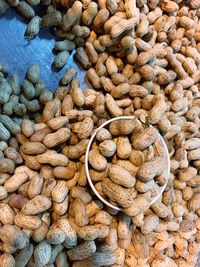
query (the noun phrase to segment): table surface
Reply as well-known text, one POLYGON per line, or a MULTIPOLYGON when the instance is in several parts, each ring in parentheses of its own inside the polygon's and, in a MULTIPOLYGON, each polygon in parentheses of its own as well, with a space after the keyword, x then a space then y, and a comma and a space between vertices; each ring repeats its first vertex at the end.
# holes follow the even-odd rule
POLYGON ((26 29, 27 23, 24 19, 13 10, 9 9, 3 16, 0 16, 0 63, 4 63, 8 66, 10 74, 17 73, 20 77, 22 81, 29 65, 36 63, 40 65, 41 69, 41 77, 45 82, 50 90, 55 90, 57 87, 60 79, 65 71, 67 67, 75 67, 78 73, 77 76, 81 83, 81 88, 86 89, 87 87, 84 80, 84 71, 79 68, 74 61, 74 50, 64 68, 59 71, 56 71, 51 67, 55 57, 55 53, 52 52, 55 42, 55 37, 50 31, 45 29, 41 29, 39 35, 35 38, 31 40, 24 39, 24 34, 26 29))

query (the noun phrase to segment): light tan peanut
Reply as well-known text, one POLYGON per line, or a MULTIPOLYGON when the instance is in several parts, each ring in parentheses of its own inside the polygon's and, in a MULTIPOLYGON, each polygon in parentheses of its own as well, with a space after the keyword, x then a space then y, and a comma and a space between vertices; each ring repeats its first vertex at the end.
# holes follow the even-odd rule
POLYGON ((44 127, 46 128, 43 128, 39 130, 35 131, 35 133, 31 136, 29 140, 32 142, 42 142, 43 138, 48 134, 51 133, 51 129, 48 127, 44 127))
POLYGON ((103 193, 109 197, 111 201, 117 202, 120 206, 125 207, 129 207, 132 203, 133 200, 130 192, 126 189, 122 187, 121 186, 114 183, 110 180, 108 179, 106 179, 102 181, 102 189, 103 193))
POLYGON ((151 127, 149 128, 147 128, 133 140, 133 146, 134 148, 139 150, 143 150, 153 143, 155 142, 158 137, 158 132, 155 128, 151 127))
POLYGON ((118 165, 124 168, 130 172, 133 176, 136 176, 137 170, 138 172, 138 167, 129 161, 127 160, 117 160, 117 165, 118 165))
POLYGON ((110 133, 107 129, 103 128, 99 130, 96 134, 96 139, 100 142, 102 142, 106 140, 110 140, 112 137, 110 133))
POLYGON ((43 266, 48 263, 49 260, 51 256, 51 248, 50 244, 49 244, 45 241, 43 241, 37 245, 34 251, 34 260, 36 264, 43 266))
POLYGON ((9 192, 13 192, 15 191, 30 178, 28 176, 26 173, 17 173, 19 174, 15 174, 8 179, 5 183, 4 186, 8 193, 9 192))
POLYGON ((68 193, 69 190, 65 181, 58 181, 54 188, 52 189, 51 196, 53 201, 59 203, 63 201, 66 197, 68 193))
POLYGON ((94 169, 98 171, 102 171, 106 169, 107 165, 107 160, 97 151, 99 150, 90 150, 89 155, 89 162, 94 169))
POLYGON ((115 98, 120 98, 125 95, 129 92, 130 87, 128 83, 122 83, 112 89, 111 94, 112 97, 115 98))
POLYGON ((16 225, 21 228, 27 229, 34 230, 40 227, 41 223, 41 221, 39 217, 37 216, 28 216, 21 213, 18 213, 15 217, 15 221, 14 219, 15 225, 16 225))
POLYGON ((68 119, 66 116, 59 116, 61 117, 57 117, 52 119, 47 122, 47 124, 51 129, 55 131, 56 130, 58 130, 63 127, 67 124, 69 120, 68 119))
POLYGON ((155 176, 160 175, 162 174, 163 170, 163 166, 164 162, 162 158, 160 157, 155 157, 155 158, 148 162, 142 164, 137 173, 137 177, 142 181, 147 181, 152 180, 155 176))
POLYGON ((81 199, 77 198, 73 201, 73 209, 75 212, 75 220, 76 224, 80 227, 82 227, 88 224, 89 223, 89 219, 87 214, 86 211, 86 206, 85 204, 81 199))
POLYGON ((48 151, 42 154, 36 156, 36 160, 41 164, 49 164, 53 166, 67 166, 69 161, 67 157, 61 154, 60 154, 53 150, 48 150, 48 151))
POLYGON ((73 178, 74 174, 75 173, 73 169, 69 167, 65 167, 60 166, 56 167, 53 170, 53 174, 55 178, 59 179, 68 180, 72 178, 73 178))
POLYGON ((68 196, 60 203, 58 203, 54 202, 53 205, 53 211, 57 214, 61 216, 65 214, 67 212, 69 203, 69 196, 68 196))
POLYGON ((78 138, 82 140, 83 139, 87 139, 91 135, 94 125, 93 120, 89 117, 85 118, 82 122, 78 122, 74 124, 73 124, 72 128, 72 132, 76 134, 78 137, 78 138))
POLYGON ((84 95, 79 86, 79 84, 78 80, 76 80, 74 79, 71 84, 71 90, 70 92, 74 103, 78 106, 83 106, 85 101, 85 99, 84 95))
POLYGON ((31 155, 35 155, 44 153, 46 151, 46 147, 42 144, 38 142, 27 142, 21 146, 21 150, 24 154, 31 155))
POLYGON ((135 179, 127 170, 120 166, 114 164, 110 166, 108 170, 108 176, 113 182, 123 186, 124 187, 128 188, 132 188, 135 184, 135 179))
POLYGON ((94 2, 90 2, 87 7, 88 8, 84 10, 82 14, 82 18, 84 25, 88 25, 87 26, 91 24, 96 15, 98 11, 98 7, 96 3, 94 2))
POLYGON ((15 213, 14 211, 8 204, 4 203, 0 203, 0 218, 1 216, 0 221, 3 222, 1 223, 5 225, 6 224, 13 224, 14 222, 15 213))
POLYGON ((114 155, 116 150, 116 145, 114 141, 110 140, 106 140, 102 142, 99 145, 99 150, 101 154, 105 157, 110 157, 114 155))
POLYGON ((42 224, 37 229, 33 230, 32 234, 32 238, 35 242, 39 242, 38 243, 43 241, 45 238, 49 228, 48 224, 46 222, 42 222, 42 224))
POLYGON ((7 266, 14 267, 15 265, 15 261, 14 257, 10 254, 2 254, 0 257, 0 265, 3 267, 9 267, 7 266))
POLYGON ((106 105, 109 111, 113 117, 118 116, 122 116, 122 111, 118 106, 114 99, 113 98, 110 94, 106 94, 105 99, 106 105))
POLYGON ((25 203, 22 207, 22 213, 26 215, 36 215, 47 210, 51 207, 51 203, 50 199, 45 196, 39 195, 37 195, 37 196, 25 203))
POLYGON ((59 228, 61 228, 65 234, 65 239, 64 244, 67 248, 71 248, 77 245, 77 237, 76 233, 72 227, 67 219, 60 219, 57 223, 59 228))
POLYGON ((143 155, 142 151, 136 150, 132 150, 131 154, 130 155, 129 159, 134 165, 139 166, 144 163, 144 153, 143 155))
POLYGON ((113 135, 115 136, 120 135, 127 135, 133 132, 133 131, 137 131, 137 128, 140 132, 141 127, 141 123, 137 120, 139 119, 133 118, 135 119, 125 120, 118 120, 110 123, 109 128, 109 132, 113 135))
POLYGON ((28 242, 28 239, 25 233, 18 228, 17 226, 13 225, 4 225, 4 226, 0 228, 1 238, 2 241, 10 245, 19 249, 22 249, 27 246, 28 242))
POLYGON ((30 198, 34 198, 36 196, 40 194, 43 186, 43 179, 40 175, 37 175, 33 176, 30 180, 30 181, 28 189, 28 195, 30 198))
POLYGON ((124 159, 128 159, 130 155, 132 150, 131 145, 128 138, 126 137, 118 137, 117 142, 117 154, 119 158, 124 159))
MULTIPOLYGON (((63 143, 69 139, 71 135, 71 133, 69 129, 67 128, 62 128, 53 133, 49 134, 46 135, 43 140, 44 145, 49 148, 52 148, 58 145, 63 143)), ((41 154, 45 152, 43 150, 43 152, 41 154)))
POLYGON ((137 216, 141 214, 143 213, 141 212, 143 212, 149 208, 150 204, 150 203, 149 199, 145 198, 143 195, 140 195, 136 197, 132 202, 131 206, 126 208, 125 209, 125 213, 129 216, 137 216))
POLYGON ((24 119, 22 123, 22 132, 27 138, 31 136, 34 132, 34 125, 32 121, 30 120, 28 120, 24 119))
POLYGON ((78 236, 84 240, 89 241, 95 240, 97 238, 105 238, 109 233, 109 227, 105 225, 100 224, 96 224, 96 225, 85 226, 79 229, 78 234, 78 236))
POLYGON ((89 218, 93 216, 95 214, 101 209, 103 208, 103 206, 102 202, 101 202, 97 200, 93 200, 95 201, 91 201, 86 207, 86 210, 89 218))
POLYGON ((62 153, 68 157, 68 158, 73 159, 80 158, 86 151, 87 146, 89 141, 88 139, 84 139, 80 141, 77 145, 71 146, 67 148, 67 152, 65 154, 65 147, 62 152, 62 153))
POLYGON ((104 211, 98 211, 95 215, 95 223, 100 224, 110 225, 112 221, 112 217, 108 212, 104 211))
POLYGON ((2 186, 0 186, 0 200, 2 200, 6 198, 7 198, 8 195, 6 189, 2 186))
POLYGON ((92 199, 91 195, 82 188, 80 187, 75 187, 75 186, 71 189, 71 193, 70 191, 72 198, 79 198, 86 204, 88 204, 92 199))

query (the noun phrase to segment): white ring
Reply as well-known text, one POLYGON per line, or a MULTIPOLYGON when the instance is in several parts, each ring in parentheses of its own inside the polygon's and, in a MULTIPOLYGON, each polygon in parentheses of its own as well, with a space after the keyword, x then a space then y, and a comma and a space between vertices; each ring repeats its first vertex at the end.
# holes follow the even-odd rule
MULTIPOLYGON (((91 137, 88 144, 85 155, 85 168, 87 179, 90 185, 90 186, 95 194, 103 203, 112 208, 119 211, 123 211, 123 209, 113 205, 102 197, 98 192, 95 187, 90 176, 88 163, 89 153, 92 143, 98 131, 103 128, 107 125, 114 121, 119 120, 128 120, 133 119, 136 117, 134 116, 118 116, 120 117, 116 117, 109 120, 104 123, 97 128, 91 137)), ((159 134, 160 141, 161 141, 164 148, 166 152, 167 160, 167 176, 169 179, 170 171, 170 159, 167 146, 163 139, 161 135, 159 134)), ((158 200, 161 195, 164 191, 167 185, 168 179, 165 184, 165 185, 162 186, 160 192, 157 196, 153 197, 152 202, 151 200, 151 205, 158 200)))

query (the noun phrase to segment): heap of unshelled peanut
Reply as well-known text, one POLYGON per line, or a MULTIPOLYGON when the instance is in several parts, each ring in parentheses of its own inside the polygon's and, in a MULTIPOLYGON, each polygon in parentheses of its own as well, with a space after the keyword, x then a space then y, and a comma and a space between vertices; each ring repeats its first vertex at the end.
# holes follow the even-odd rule
MULTIPOLYGON (((72 68, 67 69, 56 92, 52 94, 40 78, 39 66, 33 65, 29 67, 24 81, 20 82, 15 73, 12 78, 6 79, 7 71, 5 65, 0 65, 0 102, 1 106, 0 123, 0 211, 0 267, 68 267, 98 267, 102 266, 123 267, 195 267, 200 249, 200 132, 200 0, 185 1, 181 0, 101 0, 97 1, 49 0, 0 0, 0 14, 14 6, 25 18, 30 20, 26 33, 29 38, 34 37, 40 29, 53 27, 56 35, 60 40, 55 44, 55 48, 59 53, 54 62, 56 69, 64 66, 72 50, 75 49, 75 59, 87 70, 86 76, 90 83, 87 90, 83 91, 76 77, 76 70, 72 68), (87 183, 84 163, 86 150, 90 137, 95 129, 110 118, 124 115, 134 116, 132 133, 148 142, 149 136, 144 131, 138 132, 138 126, 145 124, 147 128, 151 124, 159 131, 168 146, 171 169, 169 180, 162 197, 151 206, 149 204, 149 185, 154 177, 146 176, 146 181, 140 181, 140 190, 131 191, 133 213, 126 214, 106 207, 97 199, 87 183), (34 5, 42 5, 44 17, 35 16, 34 5)), ((121 154, 114 155, 113 162, 139 178, 141 160, 145 159, 148 169, 145 175, 154 173, 157 177, 155 162, 149 162, 153 159, 146 154, 152 152, 151 144, 147 150, 137 149, 133 157, 122 158, 128 146, 120 147, 121 154)), ((109 181, 108 166, 101 170, 94 170, 99 182, 109 181)), ((109 197, 117 202, 121 194, 110 185, 109 197)), ((91 163, 98 167, 98 159, 94 156, 91 163)), ((123 187, 124 192, 131 192, 123 187)))

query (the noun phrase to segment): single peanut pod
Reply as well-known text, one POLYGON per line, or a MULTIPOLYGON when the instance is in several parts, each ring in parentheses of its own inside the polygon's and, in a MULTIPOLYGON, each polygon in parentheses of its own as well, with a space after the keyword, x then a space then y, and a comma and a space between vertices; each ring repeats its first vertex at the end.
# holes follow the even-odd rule
POLYGON ((106 169, 107 164, 107 160, 96 150, 90 150, 89 155, 89 159, 88 157, 89 162, 94 169, 98 171, 102 171, 106 169))
POLYGON ((24 119, 22 122, 21 128, 22 126, 22 132, 27 138, 31 136, 34 132, 34 125, 32 121, 30 120, 24 119))
POLYGON ((82 20, 84 25, 89 26, 92 22, 96 15, 98 11, 98 7, 97 3, 93 2, 90 2, 87 7, 88 8, 84 10, 82 14, 82 20))
POLYGON ((25 142, 27 143, 22 144, 21 149, 22 152, 27 155, 35 155, 44 153, 46 151, 46 147, 42 144, 38 142, 25 142))
POLYGON ((89 219, 87 214, 86 211, 86 206, 85 204, 81 199, 77 198, 73 201, 72 207, 73 205, 73 209, 75 212, 75 223, 80 227, 82 227, 88 224, 89 223, 89 219))
POLYGON ((164 163, 163 158, 157 156, 150 161, 142 164, 139 168, 138 173, 137 171, 137 176, 140 180, 145 182, 146 181, 152 180, 155 176, 158 176, 162 174, 163 170, 163 165, 164 163))
POLYGON ((120 206, 125 207, 129 207, 132 203, 133 200, 130 192, 126 189, 121 186, 116 184, 112 182, 108 179, 106 179, 102 181, 102 187, 103 193, 109 197, 111 201, 113 201, 119 204, 120 206))
POLYGON ((39 195, 37 196, 25 203, 22 207, 22 213, 26 215, 36 215, 47 210, 51 207, 51 203, 50 199, 45 196, 39 195))
POLYGON ((37 216, 31 216, 25 215, 21 213, 18 213, 15 217, 15 221, 14 219, 15 225, 16 225, 21 228, 27 229, 34 230, 40 227, 41 225, 41 221, 39 217, 37 216))
POLYGON ((54 118, 48 121, 47 124, 51 129, 55 131, 56 130, 58 130, 63 127, 67 124, 69 120, 68 119, 66 116, 59 116, 61 117, 54 118))
MULTIPOLYGON (((62 128, 53 133, 46 135, 43 140, 44 145, 49 148, 52 148, 58 145, 63 143, 69 139, 71 135, 71 131, 67 128, 62 128)), ((44 150, 42 153, 41 151, 41 154, 45 152, 44 150)))
POLYGON ((6 225, 4 224, 13 224, 14 222, 15 213, 14 211, 8 204, 4 203, 0 203, 0 222, 1 220, 2 224, 6 225))
POLYGON ((83 106, 84 104, 85 99, 83 98, 85 98, 83 93, 80 87, 79 86, 79 81, 74 79, 73 79, 71 83, 71 88, 70 93, 74 102, 77 106, 83 106))
POLYGON ((25 173, 17 173, 19 174, 15 174, 8 179, 5 183, 4 186, 8 193, 9 192, 13 192, 19 189, 20 186, 26 182, 29 178, 27 174, 25 173))
POLYGON ((28 195, 30 198, 34 198, 36 196, 40 194, 43 186, 43 177, 39 175, 37 175, 33 176, 30 180, 30 181, 28 189, 28 195))
POLYGON ((57 168, 56 166, 53 170, 53 174, 55 178, 59 179, 68 180, 72 178, 73 178, 75 172, 74 171, 72 168, 59 166, 57 168))
POLYGON ((72 227, 67 219, 59 219, 57 223, 59 228, 63 230, 65 234, 65 239, 64 244, 67 248, 71 248, 77 245, 77 236, 75 231, 72 227))
POLYGON ((100 154, 104 156, 105 157, 110 157, 114 155, 116 150, 116 145, 114 141, 108 140, 106 140, 102 142, 99 145, 99 150, 100 154))
POLYGON ((62 216, 62 215, 66 214, 67 210, 68 210, 69 202, 69 196, 68 196, 60 203, 54 202, 53 205, 53 210, 58 216, 62 216))
POLYGON ((39 227, 32 232, 32 239, 36 242, 38 243, 43 241, 46 237, 46 235, 48 231, 49 227, 47 223, 46 222, 42 222, 40 226, 41 227, 39 227))
POLYGON ((111 165, 108 170, 108 175, 109 177, 113 182, 123 186, 124 187, 128 188, 132 188, 135 184, 135 179, 127 170, 120 166, 116 165, 111 165))
POLYGON ((55 245, 63 243, 65 239, 65 234, 63 230, 59 228, 56 224, 53 224, 50 228, 48 232, 47 231, 47 235, 46 238, 48 242, 52 245, 55 245))
POLYGON ((71 190, 70 193, 71 193, 71 197, 74 198, 79 198, 86 204, 88 204, 92 199, 91 195, 83 189, 84 188, 74 186, 71 190))
POLYGON ((111 114, 113 117, 118 116, 122 116, 122 111, 118 106, 114 99, 113 98, 110 94, 106 94, 105 99, 106 105, 108 110, 111 114))
MULTIPOLYGON (((71 159, 73 159, 80 158, 86 151, 86 149, 89 141, 88 139, 84 139, 80 141, 77 145, 71 146, 68 148, 66 155, 71 159)), ((65 154, 64 150, 63 153, 64 154, 65 154)))
POLYGON ((117 154, 119 158, 124 159, 128 159, 131 153, 132 149, 128 138, 126 137, 118 137, 117 142, 117 154))
POLYGON ((164 102, 166 101, 161 100, 157 102, 150 111, 149 116, 151 125, 152 124, 157 124, 160 120, 166 111, 167 107, 166 103, 164 102))
POLYGON ((110 33, 113 39, 114 38, 115 38, 122 34, 123 32, 129 30, 133 29, 136 23, 136 18, 132 18, 128 19, 123 19, 119 20, 119 22, 113 25, 111 29, 110 33))
POLYGON ((156 128, 150 127, 151 128, 147 128, 133 140, 133 146, 134 148, 139 150, 143 150, 149 146, 150 145, 154 143, 158 137, 159 134, 156 128))
POLYGON ((15 261, 14 257, 10 254, 7 254, 5 253, 1 255, 0 258, 0 266, 5 267, 15 267, 16 265, 15 266, 15 261))
POLYGON ((52 150, 48 150, 48 151, 40 155, 37 155, 36 158, 37 162, 41 164, 49 164, 53 166, 64 166, 64 167, 68 165, 68 158, 65 156, 56 152, 57 151, 52 150))
MULTIPOLYGON (((28 139, 32 142, 39 142, 41 143, 43 139, 47 134, 51 133, 51 129, 48 127, 46 127, 41 129, 37 131, 35 131, 35 133, 29 138, 31 139, 28 139)), ((27 142, 28 140, 26 141, 24 142, 27 142)))
POLYGON ((141 233, 138 231, 133 231, 132 235, 133 245, 136 252, 137 258, 145 259, 149 257, 150 252, 149 251, 149 247, 145 238, 142 233, 141 233))
POLYGON ((121 84, 117 86, 113 89, 112 88, 111 95, 114 99, 115 98, 120 98, 125 95, 129 92, 130 87, 128 83, 121 83, 121 84))
POLYGON ((104 9, 99 10, 93 21, 93 26, 94 24, 95 29, 99 30, 107 20, 109 17, 109 11, 107 9, 103 8, 104 9))
POLYGON ((51 193, 52 199, 55 202, 60 203, 65 199, 67 195, 69 190, 67 186, 65 181, 58 181, 57 185, 54 187, 51 193))
POLYGON ((35 12, 32 6, 28 4, 28 3, 24 1, 20 1, 17 7, 17 11, 24 17, 28 19, 30 19, 34 17, 35 16, 35 12))
POLYGON ((87 241, 91 241, 96 239, 97 238, 105 238, 109 233, 109 227, 105 225, 99 224, 95 224, 97 225, 92 225, 81 227, 78 232, 78 236, 82 239, 87 241))
POLYGON ((93 120, 89 117, 86 118, 81 122, 74 123, 72 127, 72 132, 76 134, 78 137, 78 138, 82 140, 82 139, 86 139, 86 138, 90 137, 91 134, 94 126, 94 124, 93 120))
POLYGON ((82 260, 80 261, 87 259, 91 256, 96 252, 96 246, 94 241, 87 241, 68 251, 67 254, 70 259, 70 260, 75 261, 82 260))

